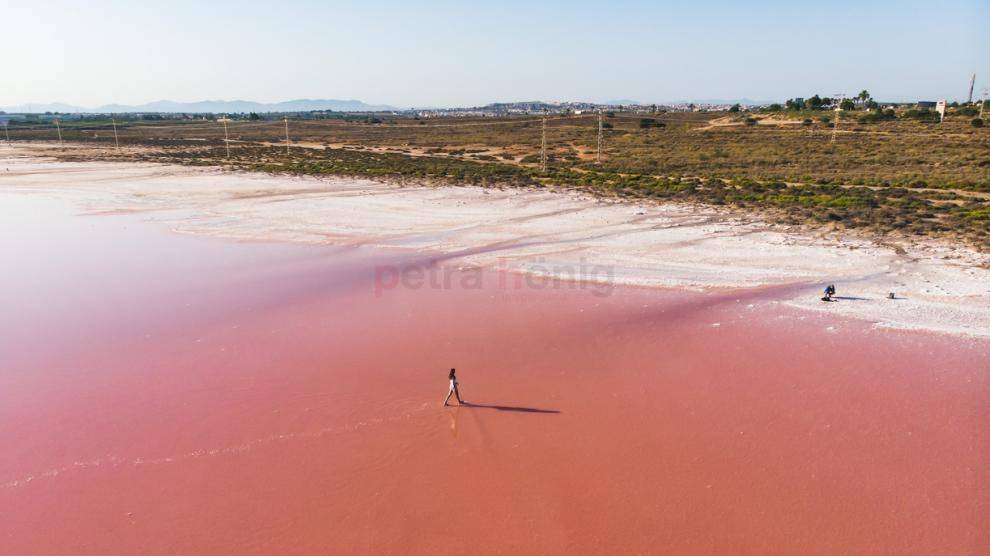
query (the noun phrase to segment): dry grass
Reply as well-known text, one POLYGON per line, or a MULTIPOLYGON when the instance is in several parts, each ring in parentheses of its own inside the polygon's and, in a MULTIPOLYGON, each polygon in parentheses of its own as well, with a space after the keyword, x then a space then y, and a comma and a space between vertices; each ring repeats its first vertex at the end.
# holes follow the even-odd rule
MULTIPOLYGON (((548 118, 549 172, 539 172, 540 120, 533 117, 493 119, 438 119, 388 118, 379 123, 347 119, 290 121, 291 154, 285 155, 283 121, 229 123, 233 159, 225 160, 222 125, 215 122, 166 121, 118 124, 122 144, 147 146, 140 155, 120 155, 107 150, 106 155, 197 164, 226 164, 257 170, 341 174, 482 184, 575 186, 604 194, 678 200, 728 206, 771 213, 781 221, 863 229, 877 234, 909 237, 931 235, 965 241, 985 250, 990 247, 990 128, 973 128, 966 116, 951 116, 941 125, 906 119, 865 124, 846 114, 833 144, 831 127, 815 118, 811 125, 778 116, 756 115, 756 125, 746 125, 747 115, 692 113, 638 115, 618 113, 606 118, 604 163, 595 164, 597 115, 548 118), (642 117, 656 118, 665 126, 641 128, 642 117)), ((64 123, 65 140, 113 144, 109 122, 64 123)), ((52 140, 53 128, 11 126, 12 139, 52 140)))

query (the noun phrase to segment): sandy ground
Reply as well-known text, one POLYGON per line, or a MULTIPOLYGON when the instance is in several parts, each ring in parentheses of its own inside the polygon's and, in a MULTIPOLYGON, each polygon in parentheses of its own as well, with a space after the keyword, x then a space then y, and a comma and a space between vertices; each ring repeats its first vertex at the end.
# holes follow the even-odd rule
POLYGON ((0 188, 5 191, 43 191, 72 199, 87 212, 181 210, 164 219, 177 232, 250 240, 378 246, 445 253, 444 259, 459 264, 632 285, 676 287, 699 290, 795 284, 776 300, 791 306, 866 320, 876 325, 990 337, 990 256, 961 247, 934 244, 916 245, 900 249, 837 233, 789 232, 765 223, 740 220, 703 207, 607 201, 572 192, 466 187, 405 187, 357 179, 297 177, 225 172, 221 170, 147 164, 101 162, 65 163, 6 148, 0 155, 0 188), (821 303, 820 291, 828 283, 836 283, 838 302, 821 303))

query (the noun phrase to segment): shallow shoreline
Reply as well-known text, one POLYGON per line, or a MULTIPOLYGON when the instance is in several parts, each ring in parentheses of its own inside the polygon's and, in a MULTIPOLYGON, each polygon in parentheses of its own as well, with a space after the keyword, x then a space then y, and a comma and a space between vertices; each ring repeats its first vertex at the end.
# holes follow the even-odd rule
MULTIPOLYGON (((101 184, 94 169, 57 166, 41 185, 0 194, 6 234, 0 234, 0 248, 14 264, 2 276, 0 422, 0 482, 0 553, 61 553, 85 547, 92 553, 395 552, 661 552, 698 553, 729 545, 739 552, 986 552, 987 411, 986 339, 878 329, 859 321, 783 306, 795 286, 783 284, 693 292, 649 286, 616 287, 602 297, 571 282, 541 289, 538 275, 479 268, 429 249, 347 248, 288 241, 237 241, 169 231, 181 224, 223 230, 243 221, 227 204, 273 216, 272 229, 289 233, 286 216, 312 216, 292 194, 217 201, 197 184, 243 183, 245 176, 161 174, 162 168, 117 167, 101 184), (456 366, 467 406, 441 407, 451 366, 456 366), (79 207, 136 207, 141 213, 79 215, 79 207), (405 284, 383 275, 413 269, 405 284), (144 180, 118 172, 159 171, 144 180), (422 284, 430 272, 442 272, 438 283, 422 284), (461 279, 481 272, 477 289, 461 279)), ((393 206, 393 189, 343 198, 393 206)), ((328 192, 305 194, 305 203, 319 205, 328 192)), ((334 230, 354 221, 341 209, 334 230)), ((443 240, 462 241, 463 230, 443 240)))
POLYGON ((24 155, 0 153, 2 190, 46 191, 70 198, 88 213, 165 211, 161 217, 174 231, 243 240, 355 245, 445 253, 439 262, 606 283, 705 290, 793 285, 775 301, 808 310, 864 320, 876 326, 990 337, 990 256, 962 247, 920 242, 905 247, 880 245, 869 239, 835 233, 783 230, 778 226, 704 207, 602 199, 572 191, 397 185, 362 179, 300 177, 225 171, 221 169, 124 162, 64 162, 24 155), (839 302, 826 304, 817 299, 826 283, 837 284, 839 302), (595 277, 581 275, 582 268, 598 268, 595 277))

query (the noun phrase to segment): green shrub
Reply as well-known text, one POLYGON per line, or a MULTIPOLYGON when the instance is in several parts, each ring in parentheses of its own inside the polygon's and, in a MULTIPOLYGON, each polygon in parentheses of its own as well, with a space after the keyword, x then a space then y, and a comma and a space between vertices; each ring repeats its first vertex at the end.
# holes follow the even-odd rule
POLYGON ((665 127, 665 123, 661 122, 654 118, 641 118, 639 122, 639 129, 660 128, 665 127))
POLYGON ((888 110, 870 112, 862 115, 857 118, 858 123, 875 123, 885 121, 896 120, 896 113, 891 109, 886 109, 888 110))
POLYGON ((939 117, 937 112, 926 108, 921 109, 910 109, 905 111, 902 116, 908 119, 913 119, 921 121, 936 121, 939 117))

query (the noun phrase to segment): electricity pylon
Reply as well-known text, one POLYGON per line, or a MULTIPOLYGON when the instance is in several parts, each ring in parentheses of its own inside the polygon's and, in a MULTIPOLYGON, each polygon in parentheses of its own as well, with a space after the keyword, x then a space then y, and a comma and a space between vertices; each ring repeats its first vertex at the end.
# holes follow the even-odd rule
POLYGON ((542 120, 541 135, 541 171, 546 173, 547 167, 546 140, 546 111, 545 109, 542 120))
POLYGON ((224 138, 226 149, 226 158, 229 159, 230 157, 230 150, 228 128, 227 126, 228 118, 225 117, 220 119, 224 126, 225 140, 224 138))
POLYGON ((286 150, 286 154, 288 155, 289 154, 290 144, 289 133, 288 120, 286 116, 284 119, 285 130, 286 150))
POLYGON ((835 115, 835 121, 833 125, 833 131, 830 142, 835 143, 841 115, 841 103, 845 98, 846 94, 839 93, 833 96, 836 102, 835 115))
POLYGON ((603 142, 603 115, 601 110, 599 110, 598 119, 597 149, 596 164, 601 164, 601 158, 603 142))

